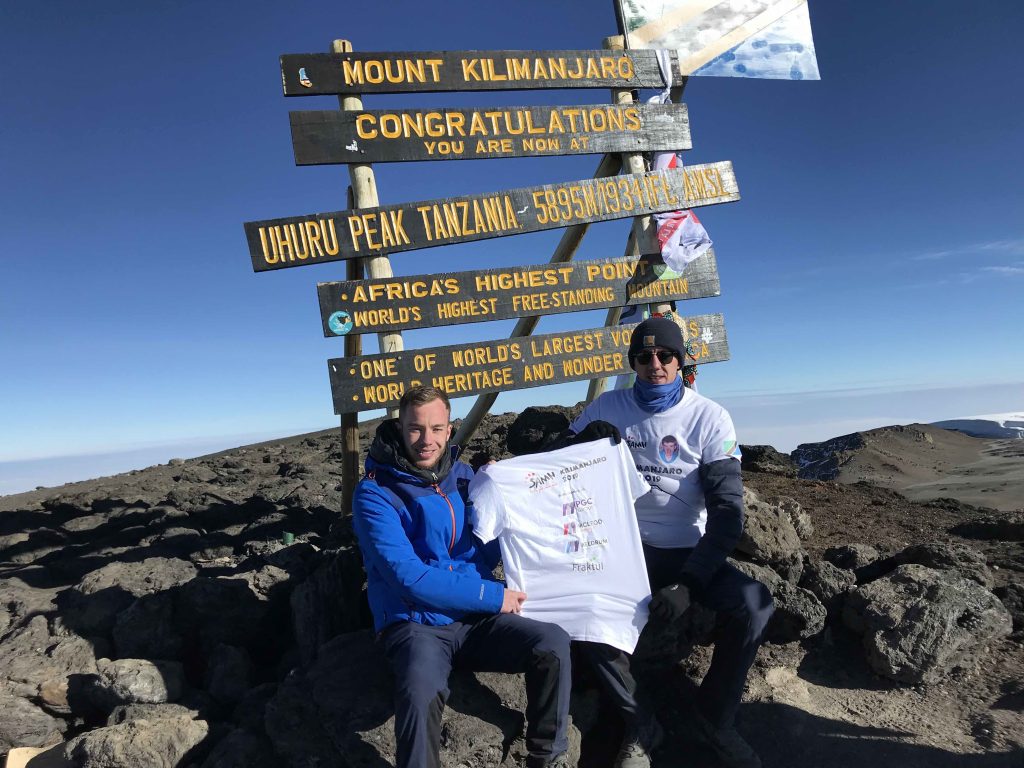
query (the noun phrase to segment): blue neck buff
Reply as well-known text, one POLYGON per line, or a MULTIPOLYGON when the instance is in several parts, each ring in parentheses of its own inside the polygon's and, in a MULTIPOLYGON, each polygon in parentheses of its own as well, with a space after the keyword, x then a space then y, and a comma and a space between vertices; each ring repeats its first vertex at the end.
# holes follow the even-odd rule
POLYGON ((660 413, 677 404, 682 398, 683 383, 682 378, 677 376, 672 383, 657 385, 648 383, 638 378, 634 382, 633 395, 638 405, 644 410, 651 413, 660 413))

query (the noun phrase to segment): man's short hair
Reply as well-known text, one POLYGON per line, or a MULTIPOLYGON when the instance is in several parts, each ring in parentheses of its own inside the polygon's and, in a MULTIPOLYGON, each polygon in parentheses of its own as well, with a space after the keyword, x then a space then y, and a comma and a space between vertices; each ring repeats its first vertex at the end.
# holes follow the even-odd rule
POLYGON ((418 385, 407 389, 402 396, 399 405, 399 418, 402 417, 408 408, 420 406, 436 400, 441 400, 445 406, 446 410, 450 414, 451 410, 449 397, 444 390, 428 385, 418 385))

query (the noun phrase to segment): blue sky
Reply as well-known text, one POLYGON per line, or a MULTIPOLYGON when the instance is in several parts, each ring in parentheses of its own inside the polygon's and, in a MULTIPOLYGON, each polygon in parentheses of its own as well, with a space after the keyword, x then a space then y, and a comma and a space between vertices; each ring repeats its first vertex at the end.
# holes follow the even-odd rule
MULTIPOLYGON (((341 340, 322 338, 315 284, 344 277, 340 262, 254 275, 242 230, 243 221, 343 209, 347 177, 344 166, 294 167, 289 138, 288 110, 336 108, 334 97, 286 99, 280 94, 279 54, 327 50, 332 38, 347 37, 357 50, 594 49, 616 29, 611 0, 503 3, 188 2, 178 2, 6 4, 0 25, 0 174, 3 202, 0 206, 0 493, 115 471, 252 440, 334 426, 325 360, 341 354, 341 340), (93 464, 66 456, 100 455, 93 464)), ((868 426, 1024 409, 1024 184, 1024 104, 1012 95, 1024 76, 1024 6, 1007 0, 973 8, 945 0, 874 4, 844 0, 809 0, 821 82, 693 78, 687 89, 693 144, 686 163, 732 160, 743 200, 699 211, 718 252, 723 296, 681 304, 685 313, 723 312, 733 360, 702 368, 700 390, 731 407, 743 442, 771 442, 784 449, 868 426)), ((380 165, 376 171, 383 205, 589 177, 597 156, 380 165)), ((391 259, 397 275, 545 262, 558 238, 558 231, 399 254, 391 259)), ((584 90, 374 96, 365 107, 596 103, 608 93, 584 90)), ((509 320, 405 333, 407 348, 500 338, 514 325, 509 320)), ((503 393, 494 410, 580 400, 587 391, 583 383, 503 393)), ((592 226, 577 258, 621 256, 628 223, 592 226)), ((603 311, 546 318, 540 332, 601 325, 603 311)), ((455 400, 457 414, 473 401, 455 400)))

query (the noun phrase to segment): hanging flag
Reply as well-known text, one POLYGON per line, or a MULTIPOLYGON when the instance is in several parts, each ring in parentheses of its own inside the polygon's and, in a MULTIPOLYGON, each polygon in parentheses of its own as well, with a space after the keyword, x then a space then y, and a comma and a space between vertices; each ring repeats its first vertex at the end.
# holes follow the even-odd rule
MULTIPOLYGON (((664 263, 671 270, 676 273, 681 273, 689 263, 703 254, 711 247, 712 242, 706 230, 692 210, 681 210, 677 211, 652 214, 657 226, 657 237, 664 263)), ((678 155, 673 152, 664 152, 654 155, 654 169, 661 170, 681 167, 678 155)))
POLYGON ((679 69, 683 75, 744 77, 801 80, 820 80, 813 42, 807 0, 620 0, 629 49, 669 49, 677 52, 679 69))

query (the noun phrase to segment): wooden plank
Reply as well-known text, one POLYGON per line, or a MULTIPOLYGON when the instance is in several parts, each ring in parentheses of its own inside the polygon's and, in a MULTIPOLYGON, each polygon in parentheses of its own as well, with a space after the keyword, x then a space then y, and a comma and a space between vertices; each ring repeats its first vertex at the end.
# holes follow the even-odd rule
POLYGON ((710 251, 689 264, 681 275, 667 268, 659 255, 512 267, 473 271, 428 274, 375 280, 359 280, 318 283, 318 291, 324 335, 328 337, 479 322, 542 314, 546 315, 642 303, 712 297, 721 294, 714 252, 710 251))
MULTIPOLYGON (((376 409, 396 405, 406 388, 419 384, 429 384, 443 389, 452 397, 533 387, 629 372, 627 354, 632 324, 518 338, 370 355, 359 358, 338 358, 327 360, 335 413, 376 409)), ((723 319, 720 314, 686 317, 690 338, 688 353, 699 364, 727 360, 729 355, 723 319)))
POLYGON ((244 225, 254 272, 259 272, 479 240, 653 213, 737 201, 740 197, 730 161, 600 179, 589 179, 509 190, 502 192, 249 222, 244 225))
POLYGON ((322 111, 294 111, 290 113, 292 143, 296 165, 474 159, 593 154, 689 149, 691 144, 686 105, 678 104, 654 105, 629 104, 621 105, 527 106, 523 107, 379 110, 356 112, 322 111))
MULTIPOLYGON (((621 51, 595 50, 570 50, 566 51, 400 51, 332 54, 312 53, 282 55, 280 60, 284 95, 301 96, 352 93, 384 93, 589 88, 664 89, 665 85, 654 50, 621 51)), ((674 50, 671 54, 673 86, 682 84, 674 50)))

